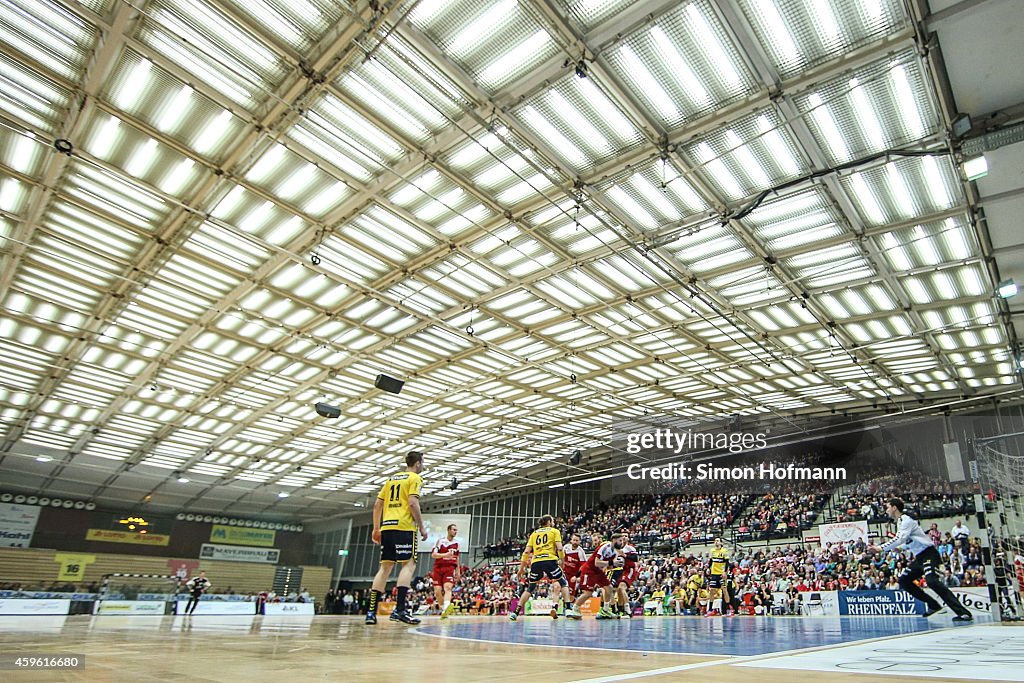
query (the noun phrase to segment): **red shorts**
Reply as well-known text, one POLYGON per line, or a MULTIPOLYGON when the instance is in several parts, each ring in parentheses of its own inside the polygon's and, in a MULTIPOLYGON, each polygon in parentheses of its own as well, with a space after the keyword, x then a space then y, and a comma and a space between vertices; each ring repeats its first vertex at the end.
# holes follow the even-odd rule
POLYGON ((442 586, 446 583, 454 583, 454 576, 456 569, 455 567, 437 567, 435 566, 432 571, 431 576, 435 586, 442 586))
POLYGON ((616 587, 621 584, 625 584, 627 588, 631 587, 638 576, 638 571, 635 563, 627 562, 622 571, 617 573, 616 578, 616 587))
POLYGON ((579 582, 579 588, 581 592, 590 591, 600 587, 607 587, 611 585, 608 575, 602 570, 585 565, 580 575, 579 582))

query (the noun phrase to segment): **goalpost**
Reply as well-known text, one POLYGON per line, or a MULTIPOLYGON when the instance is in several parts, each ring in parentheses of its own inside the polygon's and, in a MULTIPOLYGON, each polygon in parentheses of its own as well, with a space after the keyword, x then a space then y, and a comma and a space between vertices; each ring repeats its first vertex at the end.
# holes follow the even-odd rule
POLYGON ((94 609, 94 614, 142 614, 161 615, 168 614, 180 587, 180 579, 173 575, 129 573, 111 573, 103 576, 99 594, 94 609))
POLYGON ((985 552, 986 579, 989 585, 989 598, 1003 620, 1019 620, 1024 618, 1024 431, 969 441, 971 477, 981 488, 974 494, 979 520, 979 533, 987 528, 989 534, 981 534, 982 543, 989 542, 985 552))

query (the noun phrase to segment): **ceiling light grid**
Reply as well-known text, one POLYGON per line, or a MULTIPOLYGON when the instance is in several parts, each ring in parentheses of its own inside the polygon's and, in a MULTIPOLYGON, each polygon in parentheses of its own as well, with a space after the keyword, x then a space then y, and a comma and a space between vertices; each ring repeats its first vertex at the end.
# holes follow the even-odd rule
POLYGON ((404 135, 408 139, 422 145, 463 115, 473 104, 454 81, 420 55, 402 37, 394 36, 376 50, 373 56, 343 73, 335 82, 337 87, 404 135))
POLYGON ((618 225, 618 220, 591 201, 586 200, 577 208, 577 202, 570 199, 560 201, 555 205, 532 212, 523 217, 523 223, 534 227, 536 235, 541 236, 570 255, 579 257, 608 251, 609 247, 613 248, 622 246, 621 235, 611 226, 618 225))
POLYGON ((900 148, 929 137, 941 130, 937 108, 930 96, 922 66, 915 50, 908 50, 886 57, 851 74, 844 74, 838 78, 794 95, 793 101, 831 164, 835 165, 888 149, 900 148))
POLYGON ((13 119, 20 122, 30 130, 52 135, 58 132, 73 101, 72 90, 61 84, 14 60, 5 54, 0 55, 0 110, 13 119))
POLYGON ((431 168, 408 182, 403 182, 389 193, 387 201, 409 212, 409 219, 427 225, 436 226, 439 233, 452 237, 465 231, 474 225, 479 225, 494 215, 494 211, 483 203, 473 192, 468 191, 458 183, 435 169, 431 168))
POLYGON ((718 195, 731 201, 750 196, 810 172, 810 168, 799 151, 794 138, 773 109, 765 109, 733 122, 729 128, 719 129, 683 146, 682 153, 691 168, 698 169, 698 174, 718 195))
POLYGON ((502 126, 495 132, 478 133, 476 138, 451 150, 446 156, 449 165, 473 186, 494 196, 497 203, 504 206, 512 206, 527 202, 532 205, 536 203, 540 195, 561 195, 559 188, 570 185, 571 180, 541 158, 521 139, 502 126))
POLYGON ((515 0, 500 0, 494 3, 484 4, 465 1, 445 3, 443 9, 436 7, 438 3, 431 3, 420 11, 414 11, 409 18, 410 23, 421 31, 451 59, 478 81, 481 86, 492 93, 530 71, 557 54, 558 48, 543 26, 528 13, 526 9, 515 0))
POLYGON ((97 28, 78 16, 56 5, 36 0, 5 0, 5 11, 0 14, 0 37, 4 44, 13 48, 56 76, 72 81, 80 80, 85 71, 100 34, 97 28))
POLYGON ((249 112, 255 112, 287 74, 289 68, 282 58, 249 31, 211 6, 192 0, 177 0, 173 3, 159 0, 150 4, 135 33, 137 39, 190 73, 198 79, 212 85, 225 96, 249 112))
POLYGON ((48 157, 46 144, 33 133, 20 132, 5 126, 0 126, 0 164, 17 173, 30 178, 38 178, 42 172, 44 162, 48 157))
POLYGON ((720 269, 752 259, 755 255, 747 247, 731 225, 715 221, 702 224, 692 233, 684 235, 663 248, 671 254, 689 270, 698 274, 720 269))
POLYGON ((512 112, 513 117, 522 125, 536 135, 553 155, 561 160, 575 173, 582 173, 643 143, 643 135, 591 77, 581 79, 569 73, 549 88, 536 94, 512 112))
POLYGON ((598 185, 598 190, 625 215, 630 217, 632 222, 646 231, 683 222, 708 209, 708 204, 694 189, 692 184, 683 176, 676 165, 667 161, 656 161, 612 182, 598 185))
MULTIPOLYGON (((132 49, 126 48, 119 57, 112 73, 103 86, 100 96, 107 103, 196 152, 199 156, 218 162, 230 151, 226 144, 236 137, 246 124, 244 120, 132 49)), ((118 125, 108 123, 97 130, 105 138, 98 141, 100 145, 112 144, 110 138, 119 135, 118 125)))
POLYGON ((857 243, 852 241, 843 244, 816 249, 781 259, 780 263, 804 289, 828 287, 852 282, 879 275, 878 271, 857 243))
POLYGON ((471 260, 461 253, 454 253, 433 262, 418 272, 419 277, 426 279, 467 300, 478 299, 506 286, 508 281, 493 270, 475 260, 471 260))
POLYGON ((980 249, 966 215, 958 215, 939 221, 932 221, 875 235, 871 239, 894 272, 907 271, 961 261, 979 254, 980 249))
POLYGON ((234 241, 248 241, 237 234, 250 235, 260 241, 276 245, 283 245, 291 242, 298 235, 311 229, 311 222, 295 214, 291 208, 266 198, 240 185, 233 185, 230 190, 213 208, 209 215, 213 218, 223 222, 235 236, 234 241))
POLYGON ((814 187, 774 199, 761 204, 741 222, 768 251, 777 252, 808 246, 820 241, 831 240, 843 236, 852 236, 841 214, 823 188, 814 187))
POLYGON ((814 0, 740 0, 740 7, 750 22, 759 40, 781 77, 788 78, 851 50, 897 32, 909 24, 909 19, 902 3, 897 0, 874 0, 862 3, 837 3, 814 0))
POLYGON ((901 157, 880 166, 841 177, 840 182, 857 211, 864 225, 873 226, 904 221, 918 216, 931 214, 963 204, 964 199, 956 173, 949 158, 944 156, 901 157))
POLYGON ((310 54, 327 32, 334 27, 347 24, 350 16, 346 6, 324 0, 247 0, 243 2, 236 0, 223 0, 223 4, 234 12, 247 16, 251 24, 264 27, 267 34, 284 44, 296 54, 305 55, 310 54))
POLYGON ((653 25, 646 25, 614 47, 603 52, 602 57, 637 100, 642 103, 652 119, 668 131, 707 115, 758 90, 759 84, 747 68, 710 3, 706 0, 692 0, 657 18, 653 25))
POLYGON ((300 156, 280 143, 275 143, 255 162, 243 177, 255 187, 263 190, 271 196, 279 198, 304 214, 318 218, 322 218, 353 194, 352 188, 314 163, 300 156))
POLYGON ((367 183, 378 177, 406 154, 405 148, 391 135, 340 99, 329 93, 324 93, 286 132, 288 138, 310 152, 323 167, 337 169, 338 175, 363 183, 367 183))

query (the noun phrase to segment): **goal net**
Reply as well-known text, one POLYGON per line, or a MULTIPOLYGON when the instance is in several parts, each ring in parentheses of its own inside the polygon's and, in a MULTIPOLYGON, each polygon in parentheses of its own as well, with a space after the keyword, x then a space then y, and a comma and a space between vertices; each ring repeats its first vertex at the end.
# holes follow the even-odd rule
POLYGON ((170 606, 179 590, 180 581, 177 576, 170 575, 127 573, 111 573, 103 576, 98 598, 94 608, 94 614, 151 614, 162 615, 170 612, 170 606))
POLYGON ((990 533, 991 554, 998 599, 1004 619, 1024 619, 1024 432, 976 440, 974 449, 980 493, 983 499, 990 533))

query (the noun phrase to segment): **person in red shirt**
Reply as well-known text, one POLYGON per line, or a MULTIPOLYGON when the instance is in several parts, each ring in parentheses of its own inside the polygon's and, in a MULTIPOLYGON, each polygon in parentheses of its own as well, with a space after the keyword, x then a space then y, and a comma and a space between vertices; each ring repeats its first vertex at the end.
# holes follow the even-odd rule
POLYGON ((570 543, 564 549, 565 555, 563 559, 563 571, 569 585, 570 592, 574 597, 577 590, 580 572, 582 571, 583 564, 587 561, 587 554, 580 544, 580 535, 575 533, 571 535, 570 543))
POLYGON ((625 561, 622 552, 626 542, 626 536, 620 533, 616 533, 611 535, 611 540, 598 545, 585 564, 580 574, 579 583, 581 593, 575 602, 572 612, 565 615, 571 619, 582 619, 579 609, 595 589, 602 588, 602 604, 597 619, 616 619, 615 615, 609 608, 613 599, 613 593, 609 576, 606 572, 616 566, 622 567, 625 561))
POLYGON ((438 539, 431 552, 434 563, 431 575, 433 581, 435 597, 437 604, 442 605, 441 612, 441 619, 447 618, 453 609, 452 596, 453 585, 460 579, 459 554, 459 544, 456 538, 458 529, 456 524, 450 524, 447 528, 447 538, 438 539))

